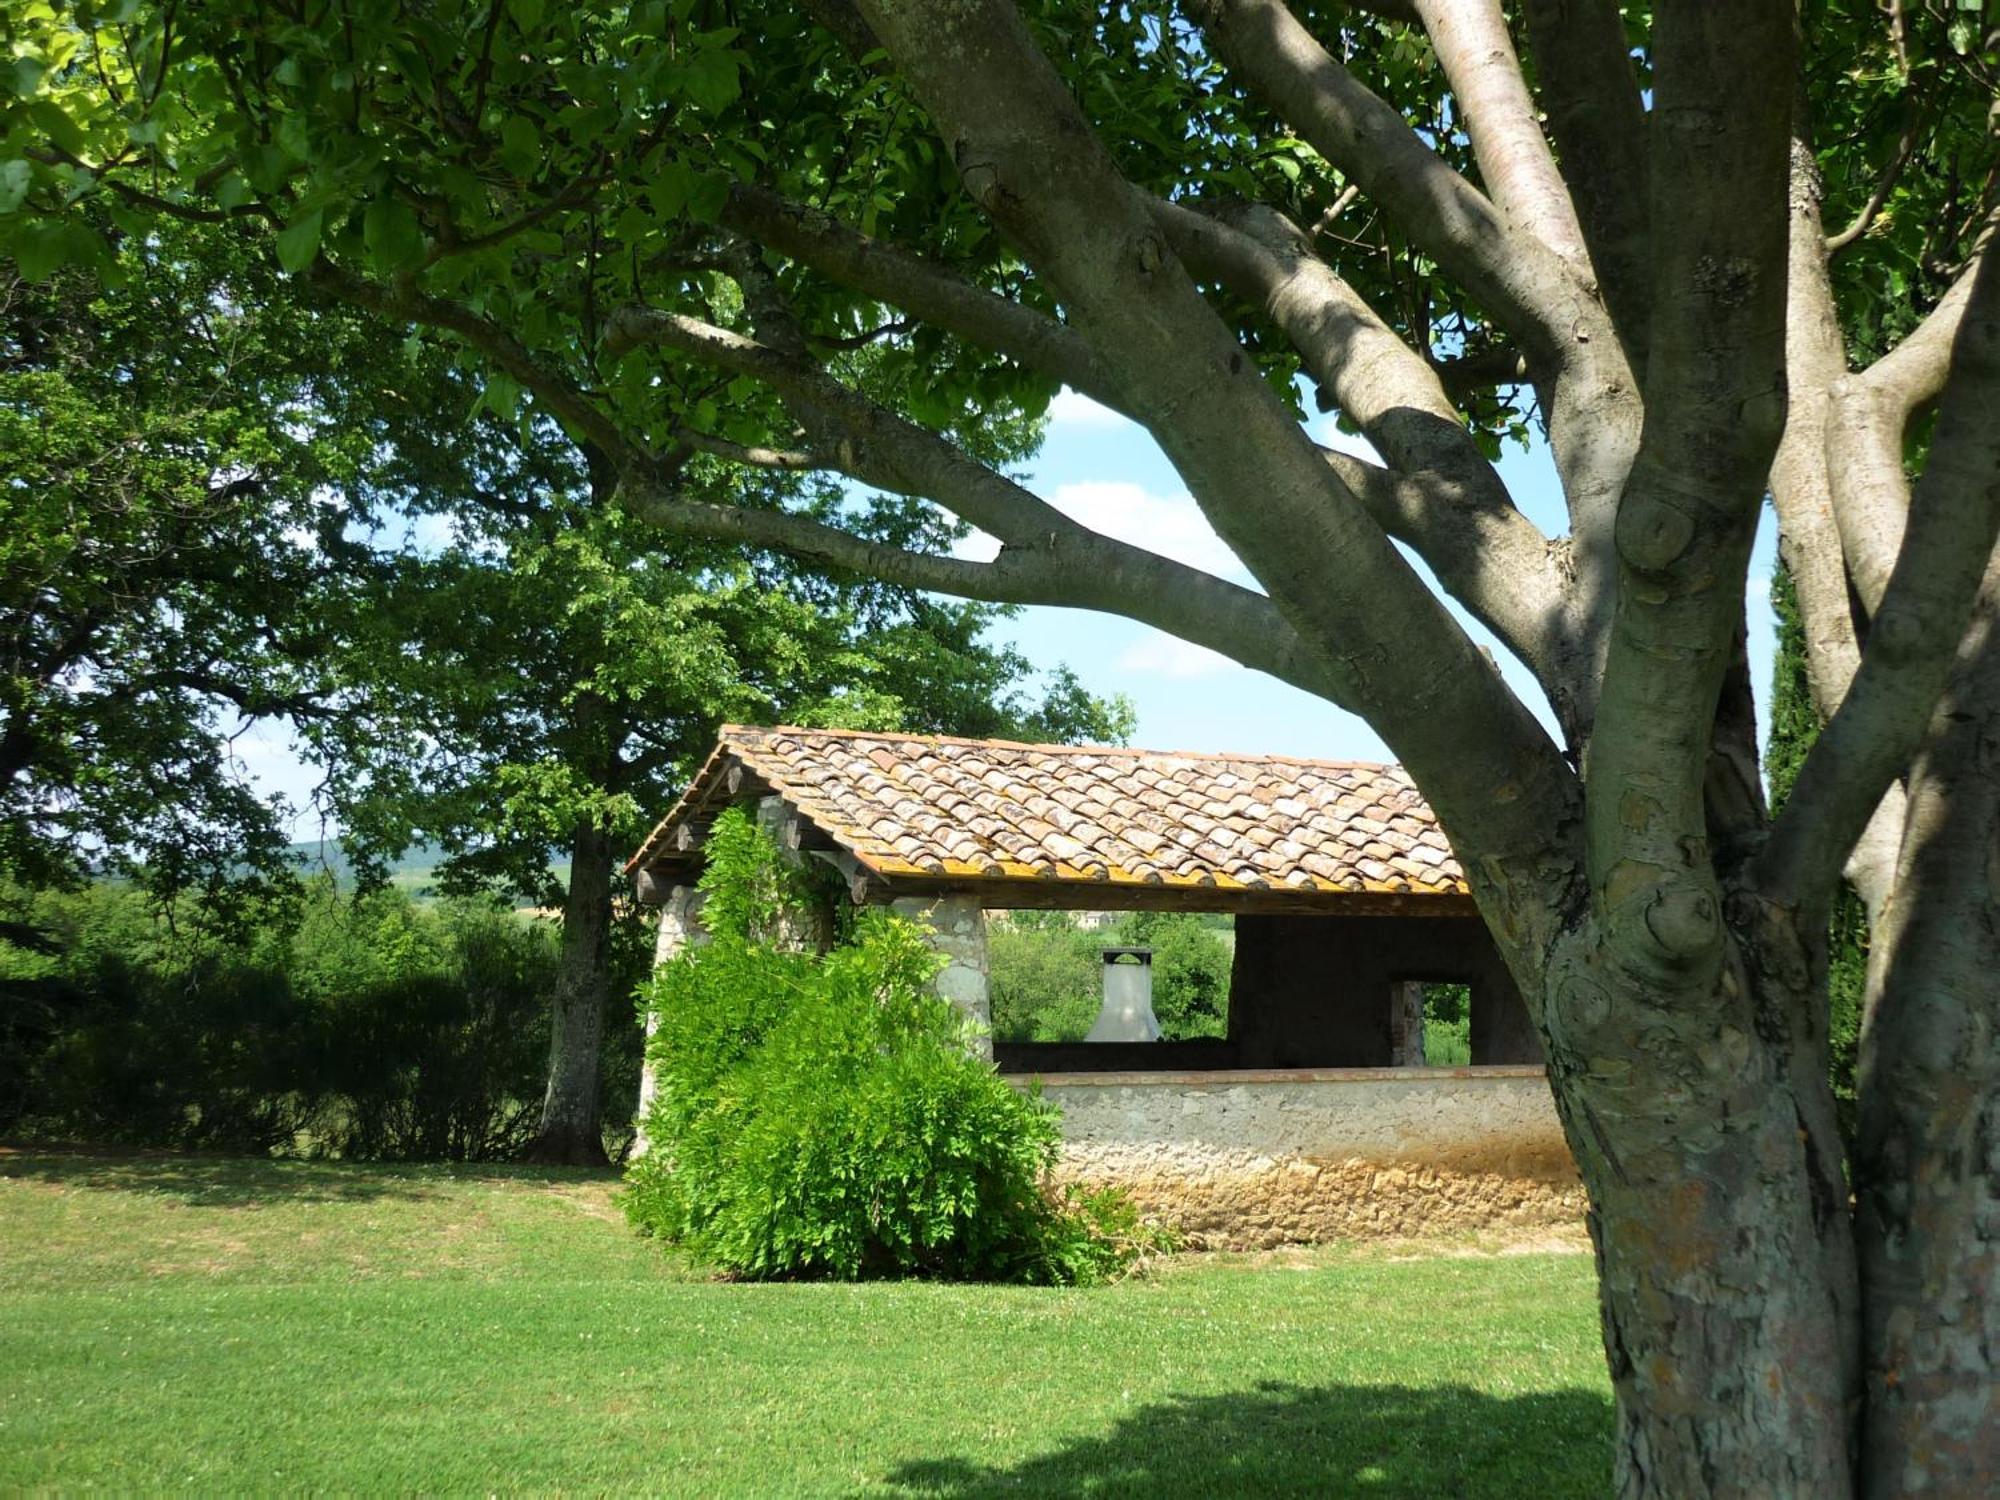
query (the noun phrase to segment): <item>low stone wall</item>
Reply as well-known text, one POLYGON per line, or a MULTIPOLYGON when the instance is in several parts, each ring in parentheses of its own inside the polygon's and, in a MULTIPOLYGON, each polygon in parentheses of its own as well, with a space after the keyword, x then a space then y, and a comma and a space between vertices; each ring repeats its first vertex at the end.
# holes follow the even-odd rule
POLYGON ((1173 1073, 1074 1073, 1043 1076, 1044 1094, 1063 1109, 1065 1145, 1062 1174, 1071 1181, 1124 1186, 1147 1214, 1174 1225, 1197 1248, 1262 1248, 1289 1243, 1579 1222, 1585 1200, 1540 1067, 1497 1066, 1465 1069, 1403 1068, 1173 1073))

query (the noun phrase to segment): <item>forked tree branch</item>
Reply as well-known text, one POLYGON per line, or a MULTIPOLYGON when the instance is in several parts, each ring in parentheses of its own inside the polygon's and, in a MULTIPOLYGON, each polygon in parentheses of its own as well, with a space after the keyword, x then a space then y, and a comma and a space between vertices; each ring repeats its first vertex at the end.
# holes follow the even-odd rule
POLYGON ((1826 438, 1834 515, 1856 594, 1869 615, 1876 611, 1901 548, 1911 496, 1905 465, 1905 433, 1913 417, 1937 399, 1944 386, 1958 332, 1980 264, 1994 253, 1989 240, 1923 323, 1893 351, 1862 372, 1835 384, 1826 438))
POLYGON ((1319 644, 1347 702, 1372 722, 1411 768, 1454 833, 1493 912, 1520 917, 1519 940, 1536 941, 1554 884, 1565 889, 1574 864, 1558 852, 1571 833, 1576 781, 1545 733, 1336 477, 1219 317, 1208 307, 1153 221, 1149 199, 1122 177, 1008 0, 862 0, 862 11, 935 121, 972 197, 1024 252, 1107 363, 1129 404, 1163 447, 1210 521, 1306 641, 1319 644), (1476 765, 1459 752, 1469 737, 1486 747, 1476 765))
POLYGON ((1228 66, 1293 129, 1388 213, 1418 245, 1476 297, 1540 365, 1554 365, 1569 334, 1562 311, 1570 290, 1561 260, 1531 237, 1511 231, 1501 211, 1428 147, 1397 111, 1354 78, 1303 26, 1281 0, 1184 0, 1228 66))
POLYGON ((375 283, 323 262, 312 277, 325 291, 381 316, 451 331, 479 349, 612 460, 620 474, 619 503, 677 535, 743 542, 918 587, 1000 602, 1069 604, 1112 610, 1216 650, 1339 703, 1339 678, 1262 594, 1083 527, 927 431, 896 417, 816 369, 726 330, 650 309, 627 309, 613 318, 608 351, 640 341, 660 343, 771 385, 823 420, 840 423, 824 455, 745 448, 705 437, 688 445, 755 466, 832 467, 873 484, 923 495, 1004 539, 1001 557, 991 564, 895 548, 789 512, 687 499, 665 482, 661 465, 569 381, 542 365, 497 325, 447 300, 375 283))
POLYGON ((1760 0, 1718 11, 1691 0, 1676 0, 1655 10, 1656 119, 1651 168, 1655 287, 1643 437, 1615 523, 1621 578, 1592 753, 1587 809, 1592 883, 1604 901, 1607 930, 1619 959, 1660 984, 1710 990, 1724 947, 1720 905, 1708 864, 1688 854, 1708 837, 1707 781, 1717 705, 1732 658, 1755 516, 1782 431, 1793 23, 1788 0, 1760 0))
POLYGON ((1925 469, 1915 488, 1904 542, 1885 589, 1857 672, 1847 695, 1810 751, 1763 858, 1766 887, 1780 900, 1817 909, 1825 901, 1846 857, 1891 780, 1899 774, 1919 743, 1960 645, 1968 615, 2000 536, 2000 411, 2000 257, 1982 256, 1960 316, 1948 379, 1925 469))
POLYGON ((1601 640, 1616 585, 1610 538, 1613 517, 1638 441, 1637 389, 1608 313, 1586 287, 1584 275, 1532 234, 1512 230, 1498 209, 1424 142, 1397 111, 1361 84, 1321 46, 1280 0, 1184 0, 1234 74, 1386 212, 1407 236, 1475 297, 1492 319, 1518 343, 1548 412, 1551 444, 1569 508, 1579 611, 1590 635, 1601 640))
POLYGON ((1155 199, 1152 212, 1180 259, 1198 277, 1216 279, 1261 307, 1304 359, 1308 369, 1389 462, 1389 470, 1330 450, 1325 458, 1384 528, 1416 549, 1438 574, 1445 587, 1532 668, 1551 697, 1567 703, 1583 690, 1564 651, 1565 580, 1548 539, 1516 509, 1503 483, 1465 430, 1434 369, 1407 346, 1329 266, 1313 255, 1301 230, 1262 205, 1233 207, 1211 216, 1155 199))
POLYGON ((606 330, 605 353, 612 358, 640 344, 662 346, 771 386, 816 433, 816 462, 874 486, 927 499, 1002 540, 998 571, 978 572, 987 565, 914 553, 905 556, 834 528, 800 529, 783 513, 742 510, 743 519, 717 516, 692 500, 669 510, 642 470, 637 489, 654 496, 654 519, 700 520, 711 536, 724 525, 771 539, 768 545, 821 558, 867 558, 897 569, 894 580, 1013 603, 1063 603, 1108 609, 1235 655, 1246 663, 1338 700, 1339 682, 1265 596, 1185 564, 1090 530, 933 433, 844 386, 815 365, 688 316, 629 306, 614 314, 606 330))

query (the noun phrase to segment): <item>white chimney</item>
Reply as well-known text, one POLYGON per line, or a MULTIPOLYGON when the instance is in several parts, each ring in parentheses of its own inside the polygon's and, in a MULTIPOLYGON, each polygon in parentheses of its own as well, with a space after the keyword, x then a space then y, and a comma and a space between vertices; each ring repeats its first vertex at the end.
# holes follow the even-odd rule
POLYGON ((1150 1042, 1159 1040, 1162 1032, 1152 1007, 1152 949, 1144 947, 1107 948, 1103 952, 1103 1000, 1100 1015, 1085 1039, 1089 1042, 1150 1042))

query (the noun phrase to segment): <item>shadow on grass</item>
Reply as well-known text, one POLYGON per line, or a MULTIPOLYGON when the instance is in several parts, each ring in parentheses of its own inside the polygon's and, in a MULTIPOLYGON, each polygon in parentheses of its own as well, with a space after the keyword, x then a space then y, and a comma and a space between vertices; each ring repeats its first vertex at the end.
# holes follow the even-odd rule
POLYGON ((31 1179, 65 1187, 154 1195, 205 1207, 235 1207, 296 1202, 425 1201, 444 1196, 437 1190, 447 1183, 484 1180, 594 1182, 616 1176, 610 1171, 485 1163, 467 1164, 356 1163, 135 1153, 116 1155, 97 1149, 73 1151, 32 1146, 0 1149, 0 1178, 31 1179))
POLYGON ((1312 1387, 1265 1381, 1249 1391, 1202 1397, 1172 1397, 1136 1410, 1107 1434, 1074 1440, 1053 1451, 998 1468, 950 1458, 907 1464, 886 1477, 897 1493, 964 1500, 1006 1495, 1158 1496, 1293 1495, 1540 1500, 1601 1496, 1609 1491, 1613 1417, 1609 1395, 1570 1389, 1504 1398, 1461 1387, 1312 1387))

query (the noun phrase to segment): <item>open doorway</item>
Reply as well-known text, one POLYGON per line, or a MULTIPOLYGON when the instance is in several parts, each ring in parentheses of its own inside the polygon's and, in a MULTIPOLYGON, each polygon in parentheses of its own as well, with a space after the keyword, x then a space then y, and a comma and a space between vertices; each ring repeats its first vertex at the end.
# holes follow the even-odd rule
POLYGON ((1460 981, 1406 979, 1395 982, 1392 995, 1391 1056, 1392 1066, 1462 1067, 1471 1065, 1472 986, 1460 981))

